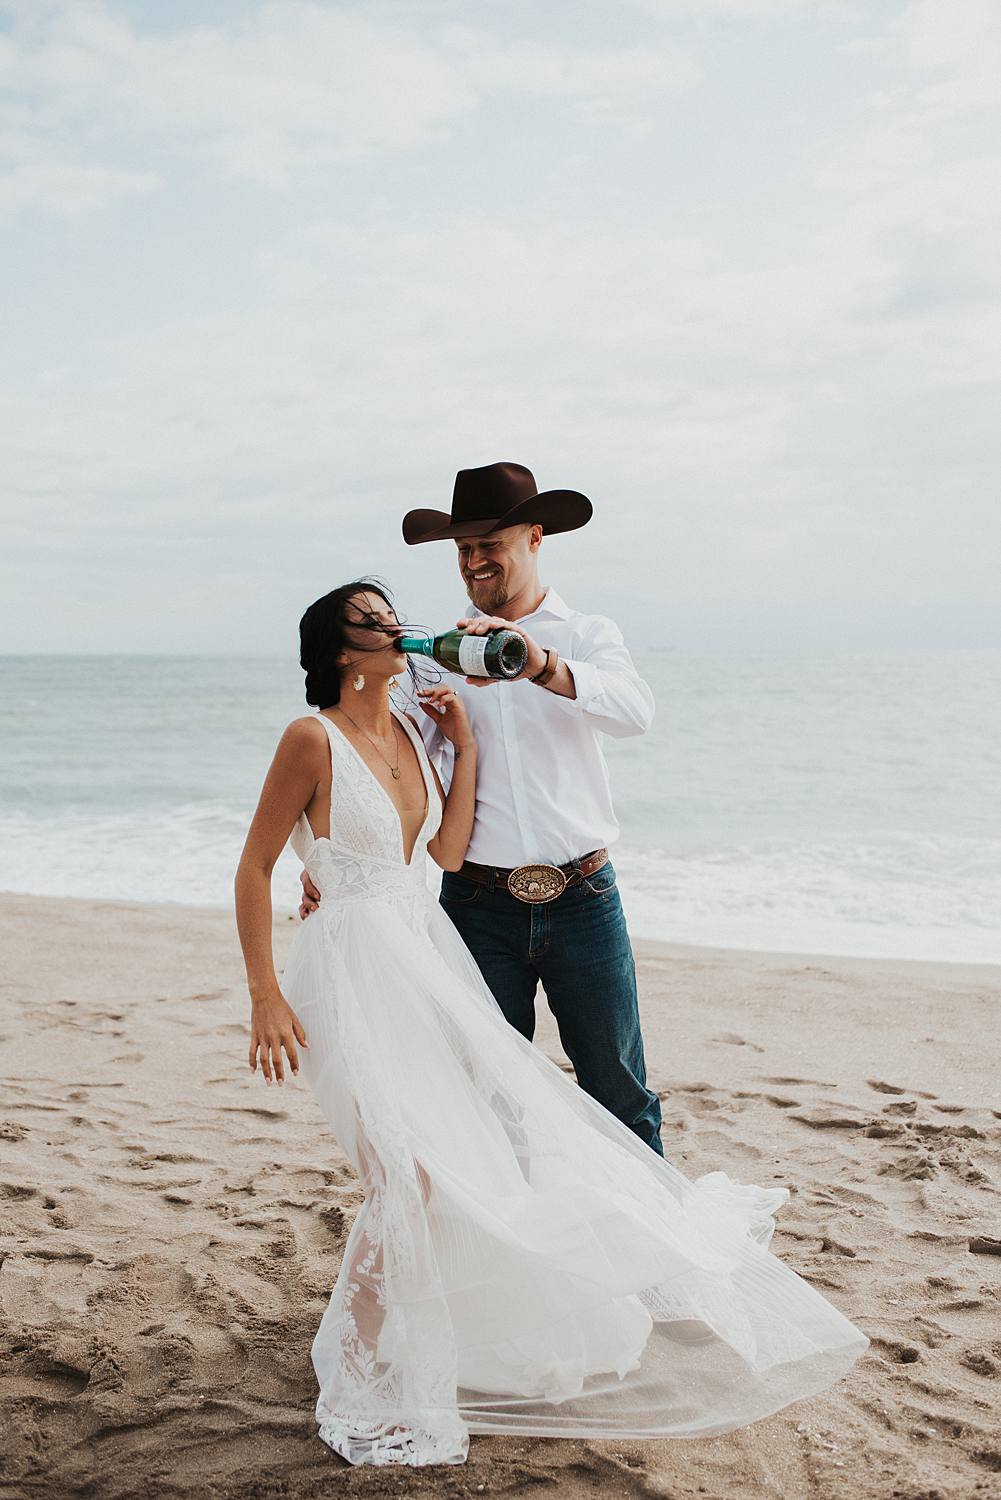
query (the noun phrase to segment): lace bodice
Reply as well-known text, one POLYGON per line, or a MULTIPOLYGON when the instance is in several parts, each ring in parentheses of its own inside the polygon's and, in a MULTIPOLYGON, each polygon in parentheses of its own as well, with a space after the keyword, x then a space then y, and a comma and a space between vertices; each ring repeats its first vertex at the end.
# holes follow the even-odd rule
POLYGON ((332 781, 329 838, 315 838, 304 813, 299 817, 290 842, 322 896, 335 898, 325 903, 327 910, 360 900, 409 898, 427 893, 427 845, 441 826, 441 804, 421 735, 407 717, 391 705, 391 710, 407 734, 417 753, 426 790, 427 810, 408 865, 404 859, 404 837, 400 816, 390 797, 352 743, 327 717, 316 714, 327 734, 331 757, 332 781))

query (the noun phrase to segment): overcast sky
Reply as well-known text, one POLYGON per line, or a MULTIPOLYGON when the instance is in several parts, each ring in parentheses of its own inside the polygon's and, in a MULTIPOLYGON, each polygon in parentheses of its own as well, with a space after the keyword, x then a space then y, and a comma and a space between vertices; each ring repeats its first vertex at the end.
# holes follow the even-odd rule
POLYGON ((507 458, 530 465, 541 486, 583 489, 596 505, 590 527, 544 544, 544 577, 581 609, 617 614, 630 635, 687 646, 1000 644, 1001 7, 996 0, 620 0, 344 4, 0 0, 0 282, 2 289, 0 651, 288 651, 307 602, 361 570, 382 573, 411 617, 438 626, 454 619, 462 599, 452 543, 406 548, 399 525, 406 508, 449 505, 455 469, 507 458))

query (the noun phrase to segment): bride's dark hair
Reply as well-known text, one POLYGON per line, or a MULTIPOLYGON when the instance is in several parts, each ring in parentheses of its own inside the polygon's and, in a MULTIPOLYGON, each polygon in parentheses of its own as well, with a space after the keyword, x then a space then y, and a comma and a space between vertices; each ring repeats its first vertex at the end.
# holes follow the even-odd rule
POLYGON ((360 645, 348 638, 347 631, 385 631, 385 622, 356 603, 352 612, 348 612, 348 604, 361 593, 376 593, 395 613, 395 604, 385 585, 375 579, 364 577, 340 586, 308 606, 300 621, 300 665, 306 674, 305 695, 308 704, 321 709, 337 704, 340 697, 342 668, 337 667, 336 660, 343 650, 355 653, 378 652, 386 648, 385 636, 371 645, 360 645))

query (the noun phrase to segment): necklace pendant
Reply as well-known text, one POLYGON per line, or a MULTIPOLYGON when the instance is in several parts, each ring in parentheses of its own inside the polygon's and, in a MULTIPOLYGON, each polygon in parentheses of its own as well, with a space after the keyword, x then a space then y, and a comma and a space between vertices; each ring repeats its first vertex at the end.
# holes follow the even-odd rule
POLYGON ((394 779, 398 781, 401 774, 399 769, 390 767, 391 773, 394 779))

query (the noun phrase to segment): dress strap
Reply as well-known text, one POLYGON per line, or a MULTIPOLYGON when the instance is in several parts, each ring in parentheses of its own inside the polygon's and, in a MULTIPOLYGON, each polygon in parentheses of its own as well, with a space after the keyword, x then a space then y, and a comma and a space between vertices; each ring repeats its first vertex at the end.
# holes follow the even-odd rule
POLYGON ((345 738, 333 723, 322 712, 317 711, 315 716, 324 727, 327 735, 332 761, 334 757, 335 749, 339 742, 343 743, 345 738))
POLYGON ((429 809, 436 792, 430 761, 424 741, 419 729, 411 721, 408 715, 390 702, 391 710, 408 735, 413 745, 427 790, 429 809))
POLYGON ((316 716, 324 726, 327 735, 331 774, 331 798, 329 815, 331 831, 333 826, 333 804, 335 783, 345 779, 343 773, 345 769, 350 763, 350 757, 344 751, 351 749, 343 733, 321 712, 317 711, 316 716))
POLYGON ((427 757, 426 747, 419 729, 414 725, 406 713, 390 703, 391 711, 401 724, 413 744, 422 768, 427 757))

